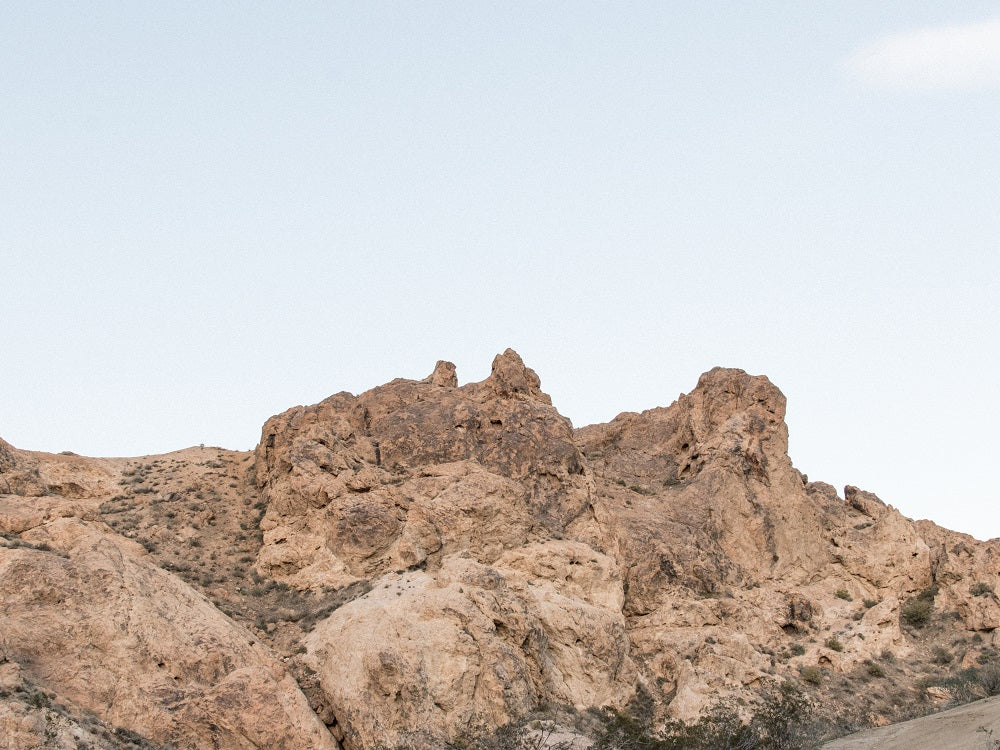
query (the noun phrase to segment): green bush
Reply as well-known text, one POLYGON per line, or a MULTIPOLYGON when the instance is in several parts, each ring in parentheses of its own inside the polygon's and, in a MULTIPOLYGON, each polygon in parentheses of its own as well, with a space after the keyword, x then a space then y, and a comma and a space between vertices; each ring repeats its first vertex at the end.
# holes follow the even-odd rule
POLYGON ((879 603, 879 600, 871 599, 863 599, 863 605, 866 609, 870 609, 879 603))
POLYGON ((42 691, 39 690, 32 693, 29 699, 29 703, 36 708, 46 708, 50 706, 50 701, 48 695, 42 691))
POLYGON ((993 588, 988 584, 984 582, 976 582, 970 589, 970 594, 979 597, 989 596, 994 593, 993 588))
POLYGON ((826 647, 834 651, 838 652, 842 652, 844 647, 842 643, 835 637, 830 637, 832 638, 827 639, 825 643, 826 647))
POLYGON ((952 660, 952 655, 948 650, 938 644, 932 650, 932 661, 936 664, 942 665, 950 663, 952 660))
POLYGON ((800 675, 804 681, 813 685, 819 685, 822 680, 822 670, 817 666, 805 666, 800 670, 800 675))
POLYGON ((769 748, 773 750, 799 750, 813 745, 809 735, 808 702, 794 684, 785 682, 779 687, 766 692, 753 706, 748 719, 741 718, 741 712, 734 702, 717 704, 695 724, 686 725, 678 721, 668 721, 662 730, 654 730, 650 711, 640 711, 635 715, 609 711, 602 731, 591 750, 733 750, 745 748, 769 748))
POLYGON ((870 661, 866 663, 866 669, 869 675, 879 678, 885 677, 886 673, 883 667, 875 662, 870 661))
POLYGON ((853 601, 853 598, 847 590, 842 588, 835 591, 835 596, 846 601, 853 601))
POLYGON ((936 585, 922 591, 917 595, 909 600, 901 609, 901 617, 905 623, 915 627, 921 627, 930 621, 934 606, 934 598, 938 591, 936 585))

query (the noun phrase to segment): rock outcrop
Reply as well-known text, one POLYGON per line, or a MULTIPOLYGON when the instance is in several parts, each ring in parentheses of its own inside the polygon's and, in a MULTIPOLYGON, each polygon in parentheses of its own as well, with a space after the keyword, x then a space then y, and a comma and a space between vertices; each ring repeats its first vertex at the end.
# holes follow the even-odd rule
POLYGON ((345 392, 270 418, 252 455, 198 448, 140 461, 31 453, 0 444, 0 723, 25 746, 41 733, 114 748, 118 730, 155 742, 224 747, 426 747, 562 705, 571 711, 646 704, 656 718, 694 719, 720 700, 748 700, 783 679, 799 683, 829 717, 849 715, 851 723, 883 723, 926 695, 929 663, 951 670, 989 669, 998 651, 1000 546, 906 518, 870 492, 807 481, 788 458, 784 395, 766 378, 733 369, 713 368, 673 404, 578 429, 556 411, 534 371, 511 349, 497 356, 486 381, 459 386, 454 364, 439 362, 425 380, 396 380, 356 396, 345 392), (852 680, 889 679, 894 686, 870 697, 848 688, 852 680))
POLYGON ((423 564, 436 565, 445 554, 466 549, 487 563, 497 551, 560 531, 588 509, 589 485, 569 420, 559 415, 539 386, 539 378, 511 349, 494 359, 492 375, 483 382, 456 387, 453 364, 440 362, 431 376, 423 381, 397 380, 356 397, 342 392, 312 407, 298 407, 267 421, 255 459, 256 478, 268 507, 263 523, 264 543, 258 567, 264 573, 297 586, 340 585, 423 564))
POLYGON ((293 678, 260 640, 231 621, 199 593, 149 562, 142 546, 103 529, 102 524, 60 515, 37 524, 35 509, 7 499, 0 501, 0 532, 18 532, 19 546, 0 546, 0 660, 30 674, 34 685, 116 726, 124 727, 154 741, 199 747, 336 748, 335 744, 309 707, 293 678))
POLYGON ((632 695, 635 672, 629 657, 624 618, 620 613, 621 587, 613 561, 584 545, 565 541, 537 544, 506 553, 490 567, 460 554, 447 556, 436 574, 415 571, 385 576, 372 592, 338 610, 307 638, 311 665, 317 670, 349 747, 370 747, 380 742, 430 744, 471 729, 496 727, 534 710, 542 703, 554 701, 583 709, 590 706, 621 705, 632 695))

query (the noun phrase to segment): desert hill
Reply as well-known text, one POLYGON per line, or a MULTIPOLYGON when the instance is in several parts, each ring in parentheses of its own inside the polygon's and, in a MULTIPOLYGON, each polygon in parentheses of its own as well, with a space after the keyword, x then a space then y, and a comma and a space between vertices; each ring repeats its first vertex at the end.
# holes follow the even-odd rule
POLYGON ((576 430, 555 408, 534 372, 511 349, 496 357, 489 379, 459 386, 454 366, 441 361, 424 381, 398 379, 356 396, 345 392, 268 419, 252 454, 204 447, 133 459, 101 459, 21 451, 0 440, 0 733, 10 747, 131 747, 306 748, 445 747, 528 721, 557 721, 580 742, 598 737, 609 748, 608 717, 627 718, 653 735, 726 708, 747 722, 776 690, 794 691, 808 710, 796 747, 999 692, 1000 546, 904 517, 870 492, 813 482, 794 468, 787 454, 784 395, 765 377, 715 368, 673 404, 576 430))

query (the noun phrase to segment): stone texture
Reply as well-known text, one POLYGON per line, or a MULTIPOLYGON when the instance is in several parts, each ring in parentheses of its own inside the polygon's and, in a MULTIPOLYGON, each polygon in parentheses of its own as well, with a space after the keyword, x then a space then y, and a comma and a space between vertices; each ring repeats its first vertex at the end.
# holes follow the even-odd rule
POLYGON ((228 619, 204 597, 147 561, 143 547, 109 532, 101 525, 63 516, 34 526, 34 509, 24 501, 25 513, 16 513, 17 502, 6 501, 0 531, 20 530, 20 540, 34 546, 0 547, 0 659, 19 666, 40 689, 54 691, 60 699, 160 743, 225 748, 336 748, 335 743, 314 715, 290 674, 259 640, 228 619))
POLYGON ((155 741, 218 747, 316 747, 435 746, 472 728, 488 729, 552 705, 623 708, 640 693, 650 696, 655 716, 693 719, 720 699, 748 700, 779 679, 799 680, 821 711, 850 710, 874 724, 909 709, 857 691, 832 701, 834 677, 863 681, 872 664, 893 656, 894 686, 914 700, 952 700, 940 691, 928 699, 920 670, 939 646, 954 653, 954 669, 976 666, 999 644, 1000 541, 984 542, 904 517, 869 491, 810 481, 790 463, 783 394, 765 377, 715 367, 672 404, 574 430, 543 391, 537 374, 509 349, 495 358, 489 378, 460 386, 454 365, 441 360, 424 380, 398 379, 358 395, 343 392, 267 419, 253 455, 191 449, 142 461, 31 453, 0 442, 0 686, 0 728, 26 747, 47 730, 71 743, 88 731, 82 712, 155 741), (3 686, 3 680, 52 692, 67 708, 56 720, 3 686), (933 624, 923 631, 901 620, 902 608, 924 590, 934 593, 933 624), (217 581, 206 561, 215 561, 242 576, 217 581), (804 668, 823 671, 819 686, 802 680, 804 668))
POLYGON ((466 547, 480 549, 479 558, 487 562, 496 548, 524 543, 535 536, 561 529, 588 509, 590 489, 570 423, 553 408, 549 398, 540 391, 538 378, 511 349, 496 358, 489 379, 457 388, 452 364, 440 362, 431 376, 423 381, 398 380, 355 397, 342 392, 312 407, 298 407, 266 422, 254 461, 257 480, 269 508, 262 524, 265 534, 258 565, 261 572, 300 586, 341 585, 422 563, 430 557, 466 547))
POLYGON ((435 576, 421 570, 387 576, 370 593, 338 610, 307 639, 311 665, 318 671, 348 746, 371 746, 380 741, 391 746, 404 740, 429 742, 442 736, 454 736, 472 726, 494 727, 535 709, 540 702, 555 701, 576 706, 623 705, 632 694, 635 672, 628 655, 620 580, 613 562, 585 545, 569 542, 550 542, 507 553, 492 567, 458 555, 447 557, 435 576))

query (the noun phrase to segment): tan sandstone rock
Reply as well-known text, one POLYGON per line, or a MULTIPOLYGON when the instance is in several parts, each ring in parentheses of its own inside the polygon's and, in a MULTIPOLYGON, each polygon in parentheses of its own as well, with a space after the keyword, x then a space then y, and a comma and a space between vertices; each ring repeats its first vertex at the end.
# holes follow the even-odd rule
MULTIPOLYGON (((120 538, 98 525, 63 516, 28 529, 21 538, 37 547, 0 548, 0 656, 30 675, 34 683, 78 707, 94 712, 111 724, 127 728, 157 741, 224 748, 278 747, 285 748, 336 748, 336 744, 318 721, 292 679, 261 642, 221 614, 203 596, 148 562, 142 546, 120 538)), ((31 517, 33 498, 21 498, 26 517, 31 517)))

